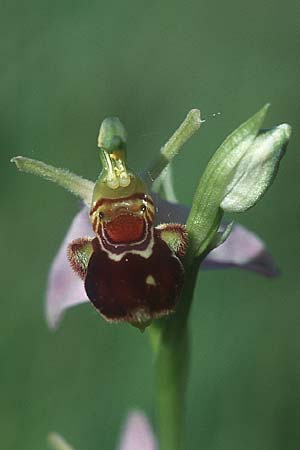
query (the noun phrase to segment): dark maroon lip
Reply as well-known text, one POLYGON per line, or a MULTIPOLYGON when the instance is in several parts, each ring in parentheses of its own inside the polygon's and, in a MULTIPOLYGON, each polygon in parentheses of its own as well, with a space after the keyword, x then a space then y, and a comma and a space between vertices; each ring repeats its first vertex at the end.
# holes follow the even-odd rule
POLYGON ((85 281, 85 288, 89 298, 97 310, 108 320, 114 322, 122 321, 135 322, 140 312, 144 313, 146 321, 164 315, 174 310, 178 301, 183 282, 184 271, 180 260, 174 256, 168 246, 156 234, 153 252, 146 258, 130 252, 117 261, 112 260, 102 248, 96 237, 93 242, 94 251, 89 262, 87 274, 85 281), (151 282, 146 281, 150 276, 151 282))

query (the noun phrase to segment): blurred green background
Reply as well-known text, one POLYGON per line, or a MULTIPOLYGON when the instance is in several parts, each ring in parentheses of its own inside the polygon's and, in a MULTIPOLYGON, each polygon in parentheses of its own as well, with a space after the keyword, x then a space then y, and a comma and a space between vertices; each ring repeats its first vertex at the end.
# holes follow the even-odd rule
POLYGON ((43 300, 49 266, 79 204, 69 193, 32 176, 18 173, 9 162, 10 157, 20 154, 39 159, 95 179, 99 170, 96 148, 97 127, 105 116, 117 115, 125 122, 129 135, 129 158, 132 168, 144 169, 190 109, 199 106, 206 121, 198 135, 190 141, 175 163, 176 189, 181 203, 190 204, 198 178, 213 151, 226 135, 268 101, 272 103, 266 126, 287 122, 293 126, 294 134, 276 182, 257 207, 234 219, 254 230, 264 239, 282 271, 281 278, 272 280, 238 270, 201 273, 192 314, 193 355, 187 401, 187 450, 300 450, 300 411, 299 184, 299 129, 300 103, 299 86, 300 4, 298 0, 240 2, 174 1, 44 1, 30 0, 26 2, 1 0, 0 140, 1 144, 1 256, 0 349, 0 447, 6 450, 46 450, 46 434, 53 430, 60 432, 79 450, 115 449, 120 428, 128 410, 133 407, 144 408, 150 417, 154 416, 153 385, 153 361, 146 336, 129 326, 111 326, 105 323, 88 304, 70 310, 56 333, 48 331, 43 314, 43 300))

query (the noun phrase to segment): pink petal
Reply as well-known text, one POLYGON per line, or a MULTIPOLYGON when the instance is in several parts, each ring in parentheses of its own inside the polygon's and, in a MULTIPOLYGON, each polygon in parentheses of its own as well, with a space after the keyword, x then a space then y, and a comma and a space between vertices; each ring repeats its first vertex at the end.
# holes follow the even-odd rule
POLYGON ((144 413, 140 411, 134 411, 129 414, 123 430, 121 436, 119 450, 157 450, 157 445, 156 440, 148 420, 144 413))
POLYGON ((50 328, 56 328, 63 315, 65 309, 78 304, 88 301, 82 280, 74 273, 67 259, 67 247, 70 242, 76 238, 93 236, 93 231, 89 219, 87 207, 84 207, 75 217, 55 258, 53 262, 49 273, 46 297, 46 318, 50 328))
MULTIPOLYGON (((270 277, 278 275, 278 270, 275 265, 262 240, 257 235, 240 225, 234 225, 231 233, 227 240, 219 247, 211 252, 202 264, 202 268, 207 269, 222 269, 235 267, 257 272, 263 275, 270 277)), ((189 208, 179 204, 175 204, 162 199, 156 194, 152 194, 156 207, 156 223, 162 223, 175 222, 185 224, 189 213, 189 208)))
POLYGON ((278 270, 275 265, 262 240, 254 233, 239 225, 234 225, 231 233, 226 241, 221 245, 210 253, 204 261, 202 265, 203 269, 221 269, 235 267, 257 272, 263 275, 270 277, 278 275, 278 270))

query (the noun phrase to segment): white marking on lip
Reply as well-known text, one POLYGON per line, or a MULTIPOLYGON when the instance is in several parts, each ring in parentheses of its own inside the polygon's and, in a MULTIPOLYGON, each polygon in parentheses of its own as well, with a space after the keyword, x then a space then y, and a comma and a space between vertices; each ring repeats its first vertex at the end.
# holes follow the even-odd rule
MULTIPOLYGON (((116 254, 112 252, 104 246, 102 241, 99 238, 98 241, 103 251, 105 251, 110 259, 114 261, 120 261, 123 257, 124 255, 129 254, 136 254, 141 256, 146 259, 147 259, 152 255, 154 243, 153 229, 149 232, 151 233, 151 237, 149 243, 145 249, 143 250, 137 250, 133 249, 129 250, 128 249, 121 253, 120 254, 116 254)), ((119 247, 119 245, 115 247, 119 247)))

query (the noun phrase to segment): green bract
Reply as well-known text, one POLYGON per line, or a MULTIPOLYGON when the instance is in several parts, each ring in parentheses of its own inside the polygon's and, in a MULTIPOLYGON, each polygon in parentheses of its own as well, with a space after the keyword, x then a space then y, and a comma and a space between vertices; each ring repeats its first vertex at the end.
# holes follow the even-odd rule
POLYGON ((280 160, 283 155, 291 133, 291 127, 285 124, 268 130, 261 130, 262 125, 269 106, 268 104, 233 132, 221 145, 211 159, 200 181, 194 197, 192 209, 188 219, 187 226, 190 239, 190 257, 198 256, 210 249, 213 243, 222 218, 223 212, 240 212, 249 209, 261 198, 271 184, 276 174, 280 160))

